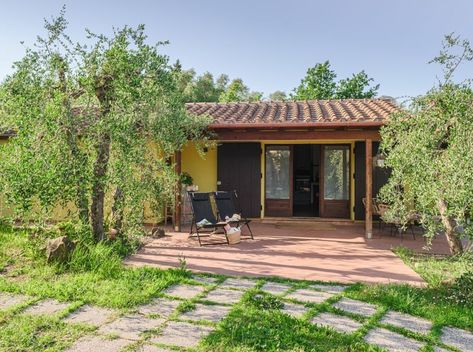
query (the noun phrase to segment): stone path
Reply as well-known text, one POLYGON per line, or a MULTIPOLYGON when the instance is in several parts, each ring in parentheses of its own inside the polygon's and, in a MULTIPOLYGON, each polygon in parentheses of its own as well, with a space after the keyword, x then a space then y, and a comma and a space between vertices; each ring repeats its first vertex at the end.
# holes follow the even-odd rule
POLYGON ((34 315, 54 315, 59 313, 65 310, 71 304, 67 303, 63 303, 52 299, 48 299, 46 300, 40 301, 33 305, 27 308, 23 313, 34 315))
MULTIPOLYGON (((61 316, 72 304, 51 299, 39 300, 18 313, 23 314, 55 316, 70 324, 80 323, 97 327, 96 332, 78 339, 67 352, 113 352, 117 351, 156 352, 186 351, 197 346, 202 339, 214 331, 216 327, 230 312, 234 304, 238 303, 247 291, 256 287, 257 281, 237 278, 226 279, 223 283, 217 284, 218 280, 210 277, 193 276, 198 285, 176 284, 163 291, 161 296, 126 313, 110 309, 88 305, 81 306, 67 316, 61 316), (177 308, 184 302, 192 309, 183 312, 177 308)), ((291 285, 267 281, 263 283, 260 290, 278 297, 283 304, 281 312, 298 319, 308 320, 314 325, 331 329, 341 334, 364 333, 368 321, 373 325, 373 315, 378 311, 379 306, 346 297, 340 297, 348 286, 336 285, 312 285, 307 288, 294 289, 291 285), (326 299, 331 299, 332 305, 333 309, 326 305, 326 299), (350 314, 356 315, 355 320, 350 314)), ((432 324, 429 320, 394 311, 388 311, 381 318, 376 317, 375 326, 367 331, 364 336, 366 342, 391 352, 404 351, 417 351, 425 347, 426 343, 391 330, 397 328, 423 335, 431 334, 432 324)), ((443 345, 466 352, 473 352, 473 333, 453 327, 443 327, 440 338, 443 345)), ((0 292, 0 310, 17 309, 35 299, 34 297, 0 292)), ((439 346, 431 346, 435 352, 442 352, 450 350, 439 346)))
POLYGON ((303 302, 316 303, 321 303, 332 296, 332 294, 325 292, 316 291, 307 289, 299 289, 287 295, 286 298, 288 298, 303 302))
POLYGON ((361 323, 350 318, 343 316, 337 315, 330 313, 321 313, 312 319, 311 322, 314 324, 327 327, 330 327, 339 332, 346 333, 352 333, 359 329, 362 325, 361 323))
POLYGON ((5 310, 17 305, 19 305, 24 303, 30 299, 26 296, 17 294, 3 293, 0 292, 0 310, 5 310))
POLYGON ((109 309, 87 305, 81 307, 77 310, 64 319, 67 323, 76 323, 92 325, 96 326, 100 326, 111 320, 113 316, 117 313, 109 309))
POLYGON ((465 352, 473 352, 473 333, 471 333, 461 329, 450 327, 443 327, 442 330, 441 340, 444 344, 453 346, 465 352))
POLYGON ((375 305, 347 298, 343 298, 332 306, 346 312, 363 316, 368 317, 374 314, 377 310, 377 306, 375 305))
POLYGON ((389 311, 381 320, 380 323, 387 324, 406 329, 421 334, 428 334, 432 327, 432 323, 428 320, 406 314, 401 313, 393 311, 389 311))
POLYGON ((368 333, 365 337, 365 341, 371 344, 373 344, 385 349, 391 352, 413 352, 417 351, 425 345, 417 340, 412 339, 391 331, 381 328, 376 328, 368 332, 368 333))

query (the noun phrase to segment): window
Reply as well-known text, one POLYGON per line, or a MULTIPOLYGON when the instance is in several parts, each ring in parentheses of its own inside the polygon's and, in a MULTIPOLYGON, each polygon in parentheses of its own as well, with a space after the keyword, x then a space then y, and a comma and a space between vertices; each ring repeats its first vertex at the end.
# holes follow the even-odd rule
POLYGON ((266 148, 265 163, 266 189, 265 193, 266 195, 266 199, 290 199, 290 146, 269 146, 266 148))

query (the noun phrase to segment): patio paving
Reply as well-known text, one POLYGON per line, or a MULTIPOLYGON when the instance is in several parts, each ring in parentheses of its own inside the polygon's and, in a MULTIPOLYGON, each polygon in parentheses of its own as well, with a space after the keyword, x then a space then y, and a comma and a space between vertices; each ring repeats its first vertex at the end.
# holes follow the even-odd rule
MULTIPOLYGON (((274 276, 294 279, 327 281, 344 283, 363 282, 378 283, 401 282, 419 285, 423 283, 421 277, 406 265, 390 249, 402 245, 422 252, 425 243, 421 235, 414 241, 410 235, 403 238, 389 236, 389 231, 381 234, 376 229, 373 240, 365 239, 363 224, 347 222, 341 223, 306 221, 255 220, 251 225, 256 239, 250 240, 245 239, 237 245, 219 245, 199 247, 195 239, 188 239, 187 227, 180 233, 169 231, 165 237, 151 241, 137 253, 124 261, 131 266, 151 266, 163 268, 178 267, 183 256, 186 260, 187 266, 191 271, 221 274, 235 276, 274 276)), ((439 237, 434 239, 432 248, 435 253, 449 253, 445 238, 439 237)))
POLYGON ((30 298, 24 295, 7 293, 0 292, 0 310, 3 310, 8 309, 14 306, 24 303, 30 298))
POLYGON ((321 313, 313 318, 311 321, 314 324, 321 326, 333 328, 335 331, 343 333, 352 333, 359 329, 362 325, 362 323, 347 317, 333 314, 331 313, 321 313))
POLYGON ((318 284, 314 284, 316 285, 311 285, 310 288, 326 292, 336 294, 343 292, 346 290, 348 286, 342 285, 332 285, 318 284))
POLYGON ((178 322, 171 321, 167 325, 163 330, 160 335, 161 336, 151 338, 149 342, 182 347, 196 347, 199 341, 213 331, 213 328, 205 326, 192 324, 183 322, 178 322))
POLYGON ((197 304, 194 310, 187 311, 179 316, 180 319, 187 320, 200 321, 202 320, 214 322, 218 322, 224 318, 230 311, 232 307, 216 305, 211 305, 197 304))
POLYGON ((222 288, 228 288, 239 289, 244 290, 252 288, 256 285, 256 281, 247 279, 235 278, 227 278, 221 285, 222 288))
POLYGON ((183 299, 190 299, 202 293, 205 289, 205 288, 201 286, 182 284, 178 284, 180 285, 175 285, 170 287, 164 291, 162 292, 170 296, 177 297, 183 299))
POLYGON ((428 321, 428 320, 406 314, 398 312, 393 311, 389 311, 383 317, 380 322, 384 324, 387 324, 406 329, 421 334, 428 334, 432 326, 432 322, 428 321))
POLYGON ((243 295, 242 291, 231 290, 229 289, 218 288, 213 291, 212 291, 206 296, 203 299, 217 303, 228 304, 232 304, 236 303, 240 300, 243 295))
POLYGON ((103 325, 111 319, 115 312, 109 309, 87 305, 81 307, 77 310, 65 318, 64 321, 68 323, 78 323, 99 326, 103 325))
POLYGON ((400 334, 381 328, 376 328, 369 331, 365 338, 366 342, 380 347, 385 349, 390 352, 415 352, 424 346, 424 343, 418 341, 411 338, 408 338, 400 334))
POLYGON ((292 316, 296 318, 301 318, 308 310, 308 308, 303 305, 299 304, 289 303, 291 302, 285 302, 283 308, 281 309, 283 313, 285 313, 292 316))
POLYGON ((271 282, 266 282, 260 289, 264 291, 275 295, 279 295, 284 293, 290 289, 292 287, 289 285, 271 282))
POLYGON ((29 307, 24 310, 24 314, 39 315, 54 315, 59 313, 65 310, 71 304, 67 303, 63 303, 52 299, 45 299, 47 300, 40 301, 29 307))
POLYGON ((442 330, 441 340, 444 344, 453 346, 465 352, 473 352, 473 333, 461 329, 450 327, 443 327, 442 330))
POLYGON ((103 326, 99 329, 99 333, 104 334, 108 334, 117 335, 121 338, 132 340, 136 340, 140 339, 142 333, 146 331, 154 329, 160 326, 164 321, 163 319, 153 319, 147 318, 141 315, 127 315, 129 316, 124 316, 108 324, 103 326))
POLYGON ((192 278, 193 280, 205 285, 210 285, 208 286, 214 285, 217 281, 218 280, 217 278, 209 277, 197 276, 193 276, 192 278))
POLYGON ((136 352, 173 352, 172 350, 159 347, 158 347, 154 345, 143 345, 145 346, 141 346, 136 352))
POLYGON ((334 307, 346 312, 363 316, 368 317, 374 314, 377 310, 377 306, 375 305, 360 301, 347 298, 342 298, 341 300, 333 304, 334 307))
POLYGON ((102 337, 96 336, 87 336, 82 338, 75 342, 71 348, 66 351, 69 352, 118 352, 131 343, 131 341, 123 339, 106 339, 102 337))
POLYGON ((333 296, 332 295, 332 294, 325 292, 311 290, 305 289, 300 289, 291 293, 284 297, 287 298, 292 299, 303 302, 316 303, 320 303, 333 296))
POLYGON ((140 306, 138 309, 138 313, 145 315, 158 315, 164 318, 166 318, 170 316, 181 302, 181 301, 174 300, 163 298, 157 298, 148 304, 140 306))

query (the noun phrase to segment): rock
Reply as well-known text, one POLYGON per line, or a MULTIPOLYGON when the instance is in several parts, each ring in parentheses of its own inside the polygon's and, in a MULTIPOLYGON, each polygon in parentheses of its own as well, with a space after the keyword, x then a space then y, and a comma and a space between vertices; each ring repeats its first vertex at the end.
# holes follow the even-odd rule
POLYGON ((161 227, 154 227, 151 232, 151 237, 158 238, 164 237, 165 236, 165 232, 163 228, 161 227))
POLYGON ((115 240, 118 234, 118 230, 113 228, 109 230, 109 240, 115 240))
POLYGON ((74 249, 76 244, 72 241, 66 236, 63 236, 53 239, 47 241, 46 248, 46 254, 48 262, 52 262, 54 261, 59 262, 63 262, 67 261, 70 255, 74 249))

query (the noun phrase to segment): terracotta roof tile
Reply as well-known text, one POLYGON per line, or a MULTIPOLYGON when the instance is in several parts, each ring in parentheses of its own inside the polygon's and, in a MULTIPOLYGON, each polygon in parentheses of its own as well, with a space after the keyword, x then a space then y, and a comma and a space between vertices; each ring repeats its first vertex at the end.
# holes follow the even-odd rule
POLYGON ((323 100, 278 102, 206 103, 192 103, 186 104, 187 112, 198 115, 208 114, 214 119, 211 128, 239 127, 243 128, 252 127, 263 127, 268 126, 275 127, 282 126, 286 127, 324 126, 375 126, 385 124, 391 113, 399 110, 398 106, 390 100, 384 99, 345 99, 343 100, 323 100))

